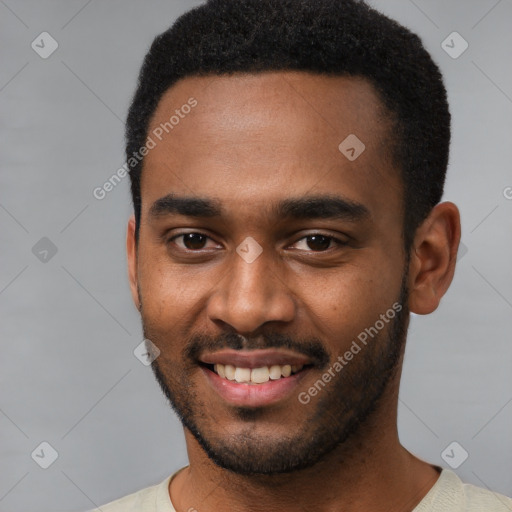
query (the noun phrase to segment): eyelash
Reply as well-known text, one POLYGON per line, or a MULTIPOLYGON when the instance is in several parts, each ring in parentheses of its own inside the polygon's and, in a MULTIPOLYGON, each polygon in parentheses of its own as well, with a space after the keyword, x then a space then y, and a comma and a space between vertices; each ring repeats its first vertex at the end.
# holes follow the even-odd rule
MULTIPOLYGON (((294 245, 301 241, 313 236, 320 236, 328 239, 339 247, 342 247, 348 245, 348 242, 343 241, 331 235, 327 235, 319 232, 315 232, 307 235, 302 236, 301 238, 294 242, 293 246, 294 245)), ((209 240, 214 240, 206 234, 196 231, 190 231, 188 232, 182 233, 175 235, 171 237, 166 241, 166 245, 167 245, 179 238, 183 237, 190 234, 194 234, 206 237, 209 240)), ((180 250, 191 253, 201 253, 204 249, 195 250, 184 247, 180 247, 178 246, 180 250)), ((318 253, 324 253, 334 248, 330 246, 327 250, 319 251, 310 250, 305 252, 318 253)))

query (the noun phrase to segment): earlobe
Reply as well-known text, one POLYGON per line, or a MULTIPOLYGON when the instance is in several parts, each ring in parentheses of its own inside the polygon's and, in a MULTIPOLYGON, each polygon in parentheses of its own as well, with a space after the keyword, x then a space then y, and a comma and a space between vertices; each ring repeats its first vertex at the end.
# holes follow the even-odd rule
POLYGON ((127 252, 128 274, 130 287, 133 300, 136 307, 140 312, 141 306, 139 300, 138 286, 137 269, 137 246, 135 238, 135 219, 133 215, 128 220, 126 246, 127 252))
POLYGON ((460 215, 457 207, 452 202, 444 202, 435 206, 429 215, 417 230, 411 250, 411 255, 409 271, 409 305, 410 311, 419 314, 428 314, 433 312, 438 306, 442 297, 446 292, 452 281, 454 275, 457 252, 460 239, 460 215))

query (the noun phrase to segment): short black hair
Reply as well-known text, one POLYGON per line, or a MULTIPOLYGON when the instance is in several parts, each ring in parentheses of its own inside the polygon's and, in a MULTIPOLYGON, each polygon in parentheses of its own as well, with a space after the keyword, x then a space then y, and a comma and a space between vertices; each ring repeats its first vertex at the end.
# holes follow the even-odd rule
MULTIPOLYGON (((145 145, 150 121, 163 94, 180 79, 190 76, 219 75, 273 71, 301 71, 325 75, 362 77, 370 81, 377 91, 393 123, 391 136, 393 162, 400 170, 404 188, 404 219, 403 234, 406 248, 410 247, 416 229, 442 197, 449 154, 450 136, 450 115, 441 73, 417 35, 360 0, 209 0, 204 4, 186 12, 167 30, 155 38, 143 62, 136 91, 129 110, 126 126, 126 154, 128 160, 145 145)), ((136 241, 139 233, 141 207, 140 185, 143 160, 132 159, 130 167, 131 188, 136 224, 136 241)))

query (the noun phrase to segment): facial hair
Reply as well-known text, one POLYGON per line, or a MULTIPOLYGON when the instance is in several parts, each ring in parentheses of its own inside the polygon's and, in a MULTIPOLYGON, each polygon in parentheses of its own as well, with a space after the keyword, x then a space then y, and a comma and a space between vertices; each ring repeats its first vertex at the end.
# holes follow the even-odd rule
MULTIPOLYGON (((302 407, 308 407, 309 417, 283 438, 273 439, 258 433, 258 419, 265 416, 265 408, 233 407, 237 419, 244 424, 244 428, 235 436, 229 435, 207 420, 211 407, 200 399, 191 377, 198 369, 196 356, 200 351, 227 348, 237 349, 288 348, 305 355, 313 361, 317 370, 324 370, 333 364, 320 339, 314 338, 300 340, 274 332, 268 332, 259 337, 257 343, 229 333, 216 337, 197 335, 187 341, 180 361, 174 362, 161 356, 153 361, 152 367, 156 380, 185 427, 190 431, 212 461, 220 467, 241 475, 269 475, 293 472, 313 466, 327 455, 356 434, 376 410, 385 390, 399 369, 401 357, 405 344, 409 315, 407 303, 406 271, 402 280, 400 295, 397 301, 402 307, 390 321, 387 327, 374 336, 318 394, 317 399, 302 407)), ((159 347, 165 347, 165 341, 145 322, 142 314, 144 335, 159 347)))

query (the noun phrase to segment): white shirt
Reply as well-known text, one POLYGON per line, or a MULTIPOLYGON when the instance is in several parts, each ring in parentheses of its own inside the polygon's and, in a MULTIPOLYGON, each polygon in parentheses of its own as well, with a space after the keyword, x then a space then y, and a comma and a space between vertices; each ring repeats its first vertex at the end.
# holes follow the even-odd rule
MULTIPOLYGON (((505 496, 461 481, 459 477, 451 470, 443 469, 437 481, 418 505, 414 508, 413 512, 512 512, 512 499, 505 496)), ((169 495, 169 483, 178 471, 159 484, 149 487, 106 504, 90 512, 176 512, 169 495)), ((194 508, 190 507, 189 511, 194 512, 194 508)))

